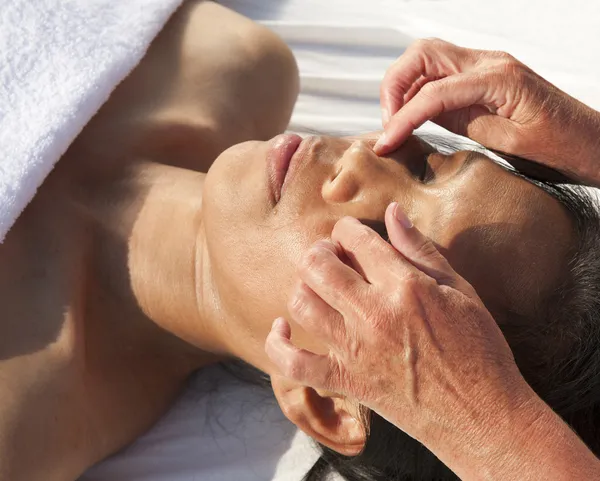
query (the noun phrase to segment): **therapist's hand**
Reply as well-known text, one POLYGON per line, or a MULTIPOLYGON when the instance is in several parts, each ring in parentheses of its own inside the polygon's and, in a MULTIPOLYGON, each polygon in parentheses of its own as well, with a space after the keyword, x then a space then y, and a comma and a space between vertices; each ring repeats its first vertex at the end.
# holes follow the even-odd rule
POLYGON ((600 149, 600 113, 592 109, 563 92, 507 53, 463 48, 438 39, 416 41, 388 70, 381 85, 381 103, 385 132, 375 150, 381 155, 396 149, 412 132, 429 119, 453 132, 470 138, 489 148, 544 164, 575 180, 593 185, 599 185, 598 153, 600 149))
POLYGON ((600 462, 563 420, 552 411, 531 389, 519 373, 508 345, 493 319, 469 284, 456 274, 432 243, 415 228, 393 203, 386 211, 386 224, 393 247, 371 230, 354 219, 346 218, 337 222, 332 235, 333 243, 320 241, 309 250, 300 268, 302 283, 290 313, 299 325, 328 344, 329 354, 319 355, 297 348, 291 341, 290 325, 283 318, 275 322, 266 342, 267 354, 285 376, 312 387, 340 393, 360 401, 421 442, 464 481, 496 480, 513 481, 600 479, 600 462))
POLYGON ((292 302, 291 315, 302 328, 329 344, 329 354, 319 355, 298 348, 290 341, 290 325, 282 318, 275 322, 266 342, 266 352, 284 376, 313 387, 340 393, 360 401, 429 447, 439 439, 467 435, 482 427, 472 425, 473 416, 484 418, 501 404, 514 409, 527 401, 531 391, 520 374, 508 345, 494 320, 470 285, 456 273, 430 240, 421 234, 395 205, 391 203, 386 212, 386 224, 392 247, 371 229, 352 218, 344 218, 337 223, 332 234, 332 242, 319 241, 307 251, 298 271, 303 283, 298 289, 296 302, 292 302), (342 255, 347 256, 347 264, 339 260, 342 255))

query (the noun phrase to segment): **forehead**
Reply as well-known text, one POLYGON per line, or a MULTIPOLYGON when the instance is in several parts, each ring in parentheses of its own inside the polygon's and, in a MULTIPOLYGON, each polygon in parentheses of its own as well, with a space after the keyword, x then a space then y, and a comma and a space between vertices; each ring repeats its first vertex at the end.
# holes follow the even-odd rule
MULTIPOLYGON (((573 233, 570 217, 559 201, 534 184, 508 171, 483 155, 471 155, 472 160, 462 173, 435 190, 437 215, 427 230, 458 272, 473 284, 482 296, 504 303, 508 300, 515 308, 524 313, 532 307, 531 295, 551 289, 564 271, 573 233)), ((465 151, 453 155, 468 155, 465 151)))

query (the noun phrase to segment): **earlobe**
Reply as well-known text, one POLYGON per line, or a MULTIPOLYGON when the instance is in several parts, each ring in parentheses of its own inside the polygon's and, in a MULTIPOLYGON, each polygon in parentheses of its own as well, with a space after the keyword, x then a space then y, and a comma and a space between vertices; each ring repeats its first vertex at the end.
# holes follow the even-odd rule
POLYGON ((354 456, 359 454, 363 449, 366 442, 366 429, 361 419, 359 405, 343 397, 332 393, 321 392, 309 387, 303 386, 281 377, 272 377, 272 383, 274 391, 280 406, 287 418, 307 434, 320 443, 346 456, 354 456))

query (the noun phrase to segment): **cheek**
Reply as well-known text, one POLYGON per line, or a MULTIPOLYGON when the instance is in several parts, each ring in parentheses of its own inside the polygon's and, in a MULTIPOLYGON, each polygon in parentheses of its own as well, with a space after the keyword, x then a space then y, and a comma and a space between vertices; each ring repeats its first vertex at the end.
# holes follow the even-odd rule
POLYGON ((219 226, 207 233, 207 244, 209 251, 213 281, 219 294, 222 307, 232 321, 243 323, 245 330, 253 337, 259 340, 264 339, 274 318, 283 315, 289 318, 287 311, 287 303, 290 292, 297 278, 296 267, 303 252, 316 239, 326 237, 332 230, 327 222, 301 222, 297 220, 292 223, 283 222, 281 226, 250 221, 247 217, 237 222, 219 226))
MULTIPOLYGON (((303 252, 315 240, 329 237, 336 219, 323 205, 312 201, 310 195, 300 198, 292 205, 274 212, 266 201, 267 195, 263 177, 264 161, 251 145, 243 145, 227 152, 218 159, 207 176, 203 196, 203 216, 212 280, 218 294, 224 322, 238 324, 248 336, 258 342, 263 342, 274 318, 282 315, 288 317, 287 304, 289 294, 297 278, 296 267, 303 252)), ((294 336, 298 335, 298 329, 294 328, 294 336)))

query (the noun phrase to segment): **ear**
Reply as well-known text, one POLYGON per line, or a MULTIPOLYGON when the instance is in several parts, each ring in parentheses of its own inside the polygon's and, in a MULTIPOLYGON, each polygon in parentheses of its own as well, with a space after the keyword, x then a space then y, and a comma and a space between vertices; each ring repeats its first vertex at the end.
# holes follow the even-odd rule
POLYGON ((364 448, 366 441, 366 429, 361 419, 359 404, 342 396, 300 385, 295 382, 280 376, 272 376, 271 380, 274 392, 281 408, 287 418, 307 434, 320 443, 346 456, 354 456, 359 454, 364 448))

